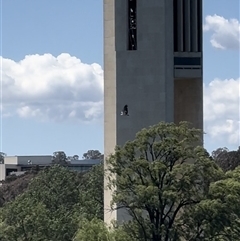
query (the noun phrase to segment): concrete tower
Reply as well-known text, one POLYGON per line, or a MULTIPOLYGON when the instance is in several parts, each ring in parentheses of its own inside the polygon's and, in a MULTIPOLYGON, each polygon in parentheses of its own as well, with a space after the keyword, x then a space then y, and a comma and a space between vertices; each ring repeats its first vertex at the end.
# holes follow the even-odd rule
MULTIPOLYGON (((106 157, 113 152, 116 145, 123 145, 126 141, 134 139, 137 132, 144 128, 162 121, 179 123, 179 121, 190 121, 197 128, 203 128, 202 58, 202 0, 104 0, 104 126, 104 153, 106 157), (122 109, 127 103, 129 111, 129 116, 120 115, 122 109)), ((106 190, 104 194, 105 208, 105 221, 116 220, 124 220, 125 216, 122 211, 108 212, 111 199, 111 192, 106 190)))

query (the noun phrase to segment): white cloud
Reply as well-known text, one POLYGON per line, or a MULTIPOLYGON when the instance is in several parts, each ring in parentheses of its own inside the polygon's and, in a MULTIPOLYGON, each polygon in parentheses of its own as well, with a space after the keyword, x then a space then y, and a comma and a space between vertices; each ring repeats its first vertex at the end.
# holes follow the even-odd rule
POLYGON ((210 43, 211 41, 212 46, 219 49, 239 49, 240 43, 240 22, 236 19, 225 19, 224 17, 214 14, 216 15, 210 16, 206 16, 205 21, 203 28, 204 31, 209 31, 212 33, 210 43))
MULTIPOLYGON (((96 64, 84 64, 78 59, 67 54, 62 54, 56 57, 49 54, 43 55, 32 55, 26 56, 21 62, 14 62, 13 60, 2 58, 2 81, 3 103, 2 107, 3 117, 17 115, 22 118, 34 118, 38 120, 46 120, 57 121, 70 120, 91 121, 103 118, 103 71, 100 65, 96 64)), ((239 145, 239 122, 240 79, 227 79, 225 80, 215 79, 204 87, 204 129, 210 139, 214 141, 223 141, 227 145, 239 145)))
POLYGON ((235 80, 233 79, 219 80, 221 79, 215 79, 207 85, 204 85, 204 115, 205 131, 212 140, 213 141, 221 143, 225 142, 225 146, 230 145, 235 146, 239 146, 240 136, 240 98, 240 78, 235 80))
POLYGON ((56 57, 50 54, 38 55, 29 55, 19 62, 14 62, 13 60, 2 58, 2 68, 3 114, 5 116, 14 115, 16 114, 24 118, 37 118, 43 120, 50 120, 59 121, 69 119, 75 119, 85 121, 91 121, 102 117, 103 109, 103 71, 100 65, 96 64, 86 64, 81 62, 81 60, 68 54, 64 53, 56 57))

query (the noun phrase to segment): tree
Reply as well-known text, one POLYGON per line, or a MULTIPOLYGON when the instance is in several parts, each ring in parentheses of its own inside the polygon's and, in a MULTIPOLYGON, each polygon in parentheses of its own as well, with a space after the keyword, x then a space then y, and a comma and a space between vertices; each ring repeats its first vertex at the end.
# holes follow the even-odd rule
POLYGON ((79 156, 78 155, 74 155, 73 158, 75 160, 79 160, 79 156))
POLYGON ((6 156, 6 154, 2 152, 0 152, 0 164, 4 164, 4 159, 6 156))
POLYGON ((124 241, 135 241, 120 227, 119 229, 119 227, 112 229, 111 228, 106 226, 106 225, 103 221, 96 218, 91 219, 93 220, 83 220, 80 222, 80 226, 73 241, 124 241))
POLYGON ((240 166, 233 171, 228 171, 225 175, 221 180, 211 183, 209 191, 207 198, 203 200, 195 206, 192 209, 185 213, 186 222, 183 222, 185 238, 190 241, 196 241, 200 240, 209 241, 230 241, 234 240, 239 241, 240 239, 240 210, 239 206, 240 194, 240 166), (200 233, 203 235, 198 235, 200 233))
POLYGON ((103 160, 103 154, 100 154, 102 153, 98 150, 88 150, 87 152, 83 154, 83 158, 86 159, 99 159, 103 160))
POLYGON ((225 171, 233 170, 238 166, 240 165, 240 146, 237 151, 229 151, 226 147, 224 148, 219 148, 216 150, 212 152, 212 156, 215 162, 225 171))
POLYGON ((14 202, 8 204, 6 208, 3 210, 2 217, 4 221, 1 225, 2 225, 1 229, 0 238, 1 241, 17 241, 15 240, 24 241, 43 241, 52 240, 52 232, 50 232, 51 228, 51 219, 49 218, 51 214, 44 204, 40 202, 36 202, 35 200, 30 198, 26 198, 25 195, 19 195, 14 202))
POLYGON ((28 186, 31 181, 37 174, 36 172, 30 171, 31 172, 26 172, 26 173, 20 176, 12 176, 13 178, 12 180, 8 179, 2 181, 2 185, 0 187, 0 207, 1 207, 8 202, 15 200, 15 198, 19 195, 23 193, 27 190, 28 186))
POLYGON ((213 151, 212 153, 212 157, 215 161, 220 155, 227 153, 229 151, 228 148, 224 147, 223 148, 219 148, 213 151))
POLYGON ((182 122, 178 125, 171 123, 166 123, 162 122, 137 133, 135 140, 129 141, 122 147, 116 147, 115 153, 111 155, 107 161, 108 165, 107 169, 109 181, 108 188, 112 189, 113 193, 112 202, 112 209, 119 209, 124 208, 132 219, 124 225, 130 235, 138 240, 148 241, 172 240, 177 241, 183 237, 182 223, 185 216, 183 215, 184 211, 201 202, 206 196, 209 190, 210 183, 221 178, 224 174, 211 159, 205 149, 195 144, 202 142, 200 138, 202 131, 194 128, 190 128, 188 123, 182 122))
POLYGON ((101 164, 93 166, 88 172, 84 174, 83 178, 79 187, 80 191, 81 189, 80 196, 80 203, 83 203, 80 207, 80 212, 82 216, 83 217, 88 220, 95 218, 103 220, 103 216, 104 210, 103 212, 104 204, 104 182, 103 184, 104 178, 104 170, 103 163, 101 163, 101 164))
MULTIPOLYGON (((40 240, 53 241, 71 241, 79 227, 79 220, 91 220, 94 218, 103 219, 103 164, 94 167, 84 174, 72 171, 65 167, 59 165, 55 165, 48 167, 37 173, 30 179, 26 179, 30 182, 28 186, 23 188, 21 192, 9 199, 11 202, 4 200, 4 204, 0 210, 0 228, 2 228, 2 232, 0 232, 0 241, 11 241, 16 240, 20 241, 31 240, 36 241, 40 240)), ((24 175, 20 178, 27 177, 29 175, 24 175)), ((16 184, 17 178, 12 184, 16 184)), ((25 185, 27 183, 22 180, 25 185)), ((8 187, 13 189, 13 186, 8 187)))
POLYGON ((74 239, 74 241, 110 241, 110 234, 107 227, 106 226, 102 220, 99 220, 95 218, 91 219, 93 220, 82 220, 78 231, 74 239))
POLYGON ((57 151, 53 153, 53 157, 52 162, 54 164, 63 165, 61 166, 65 166, 69 163, 67 161, 68 159, 65 153, 66 152, 61 151, 57 151))
POLYGON ((11 235, 5 232, 6 240, 11 240, 12 235, 13 236, 12 240, 31 240, 35 241, 42 240, 60 241, 58 240, 71 241, 78 228, 79 217, 79 196, 81 191, 79 187, 82 177, 81 173, 74 172, 55 164, 54 166, 47 168, 42 171, 33 179, 24 193, 16 198, 13 202, 8 203, 4 206, 2 214, 2 219, 8 230, 11 229, 11 235), (15 239, 17 237, 23 237, 15 239))

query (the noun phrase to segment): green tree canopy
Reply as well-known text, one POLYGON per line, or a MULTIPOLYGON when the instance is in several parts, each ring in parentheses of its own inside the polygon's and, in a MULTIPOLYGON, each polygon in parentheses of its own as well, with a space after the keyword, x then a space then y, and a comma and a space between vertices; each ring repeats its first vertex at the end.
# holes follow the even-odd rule
POLYGON ((104 177, 104 170, 103 163, 100 164, 92 167, 89 172, 85 173, 79 187, 80 191, 81 189, 80 196, 80 202, 85 205, 81 205, 80 209, 82 217, 88 220, 95 218, 103 220, 104 192, 104 187, 103 183, 104 177))
POLYGON ((200 137, 202 134, 201 130, 190 128, 188 123, 183 122, 178 125, 171 123, 166 123, 162 122, 147 129, 144 129, 137 134, 135 140, 127 142, 123 147, 116 147, 115 153, 108 158, 108 168, 109 188, 113 190, 112 209, 115 209, 114 203, 117 209, 124 208, 133 219, 124 225, 134 239, 147 241, 172 240, 176 241, 183 237, 182 222, 184 218, 184 211, 201 202, 206 196, 209 190, 210 183, 221 178, 224 174, 209 157, 205 149, 195 144, 201 143, 200 137))
POLYGON ((103 154, 98 150, 88 150, 87 152, 83 154, 83 158, 86 159, 99 159, 103 160, 103 154))
POLYGON ((230 171, 226 173, 222 179, 215 182, 211 183, 207 197, 195 206, 185 212, 185 219, 183 223, 182 222, 184 228, 186 240, 196 241, 200 240, 209 241, 240 241, 240 210, 239 206, 240 194, 240 166, 233 171, 230 171))
MULTIPOLYGON (((103 165, 95 166, 88 172, 84 174, 69 170, 68 168, 58 165, 53 165, 42 170, 31 179, 29 184, 22 193, 18 193, 14 198, 9 201, 4 203, 4 205, 0 211, 0 223, 1 227, 0 238, 1 241, 31 241, 46 241, 71 241, 79 227, 79 221, 83 219, 88 220, 95 218, 103 218, 103 165)), ((18 180, 17 178, 14 182, 18 180)))
POLYGON ((91 219, 93 220, 82 220, 80 224, 80 226, 73 241, 137 241, 133 239, 132 239, 129 234, 120 227, 113 228, 109 227, 107 227, 105 223, 103 221, 96 218, 91 219))
POLYGON ((0 152, 0 164, 3 164, 4 163, 4 159, 6 155, 4 152, 0 152))
POLYGON ((57 151, 53 153, 52 163, 54 164, 63 165, 61 166, 65 166, 69 163, 67 161, 68 159, 65 153, 66 152, 61 151, 57 151))
MULTIPOLYGON (((67 241, 72 239, 78 227, 78 221, 79 201, 80 191, 79 187, 81 180, 81 175, 76 172, 73 172, 64 167, 55 164, 54 166, 47 168, 42 171, 33 179, 24 193, 16 198, 15 201, 6 204, 2 211, 2 218, 7 227, 6 231, 10 228, 12 235, 19 236, 19 238, 14 240, 30 240, 34 241, 41 240, 48 240, 57 241, 62 240, 67 241)), ((9 232, 5 232, 5 237, 9 232)))
POLYGON ((94 218, 91 220, 83 220, 81 221, 79 229, 74 239, 74 241, 111 241, 110 234, 107 227, 102 220, 96 219, 98 218, 94 218))
POLYGON ((19 176, 10 176, 11 178, 12 179, 8 178, 6 180, 2 181, 2 185, 0 187, 0 207, 1 207, 8 202, 15 200, 16 197, 26 191, 29 184, 33 177, 34 178, 37 174, 38 173, 33 171, 29 171, 24 174, 19 176))
POLYGON ((223 148, 219 148, 216 150, 212 152, 212 156, 215 162, 225 171, 233 170, 240 165, 240 147, 235 151, 230 151, 225 147, 223 148))
POLYGON ((46 241, 57 240, 52 237, 53 233, 51 229, 52 222, 51 221, 51 213, 42 202, 37 202, 35 199, 27 198, 25 194, 21 194, 23 195, 18 196, 14 202, 8 204, 2 211, 2 220, 5 221, 1 223, 0 240, 3 241, 38 241, 42 240, 46 241))

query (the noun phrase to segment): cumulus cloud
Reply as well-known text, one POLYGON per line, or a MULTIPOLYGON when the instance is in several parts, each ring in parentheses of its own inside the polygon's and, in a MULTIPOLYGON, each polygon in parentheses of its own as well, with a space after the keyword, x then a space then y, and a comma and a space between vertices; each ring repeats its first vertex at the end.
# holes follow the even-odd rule
POLYGON ((225 141, 226 144, 236 146, 240 144, 240 118, 240 83, 240 79, 227 79, 225 80, 215 79, 207 85, 204 85, 204 113, 205 131, 212 140, 219 141, 225 141))
MULTIPOLYGON (((70 120, 91 121, 101 119, 103 115, 103 71, 100 65, 96 64, 86 64, 81 62, 81 60, 67 54, 61 54, 55 57, 50 54, 42 55, 29 55, 19 62, 8 59, 2 58, 2 67, 1 71, 3 102, 1 108, 4 117, 16 115, 22 118, 33 118, 39 120, 57 121, 70 120)), ((208 136, 213 140, 220 140, 227 141, 226 145, 239 145, 239 127, 240 123, 239 119, 240 95, 240 79, 227 79, 225 80, 215 79, 208 84, 204 85, 204 129, 208 136)))
POLYGON ((236 19, 225 19, 224 17, 214 14, 216 15, 210 16, 206 16, 205 21, 203 28, 204 31, 208 31, 212 33, 210 41, 213 47, 220 49, 239 49, 240 43, 240 22, 236 19))
POLYGON ((103 109, 103 71, 100 65, 95 63, 91 64, 82 63, 81 60, 66 53, 63 53, 56 57, 50 54, 38 55, 29 55, 19 62, 16 62, 10 59, 2 58, 2 72, 3 112, 3 116, 16 115, 25 118, 37 118, 43 120, 47 120, 60 121, 68 119, 72 119, 86 121, 90 121, 98 119, 102 117, 103 109))

